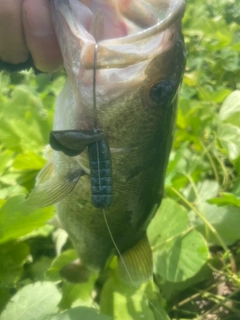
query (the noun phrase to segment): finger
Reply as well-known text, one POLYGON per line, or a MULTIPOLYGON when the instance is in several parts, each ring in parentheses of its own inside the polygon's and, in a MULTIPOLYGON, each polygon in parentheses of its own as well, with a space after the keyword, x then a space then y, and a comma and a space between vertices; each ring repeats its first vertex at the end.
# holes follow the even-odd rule
POLYGON ((0 3, 0 60, 11 63, 16 64, 26 61, 28 57, 29 53, 27 47, 25 43, 22 24, 21 14, 21 10, 22 0, 1 0, 0 3))
POLYGON ((58 68, 62 63, 62 58, 60 50, 54 30, 53 24, 52 22, 50 9, 49 0, 23 0, 22 13, 23 11, 23 23, 25 36, 27 45, 31 53, 36 68, 42 71, 47 72, 52 72, 58 68))

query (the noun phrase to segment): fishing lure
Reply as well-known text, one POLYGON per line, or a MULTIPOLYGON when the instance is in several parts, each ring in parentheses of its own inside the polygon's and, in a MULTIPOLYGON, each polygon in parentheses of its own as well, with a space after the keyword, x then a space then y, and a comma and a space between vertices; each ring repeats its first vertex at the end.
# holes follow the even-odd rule
POLYGON ((98 127, 96 101, 96 77, 98 44, 96 42, 94 53, 93 78, 93 104, 94 128, 92 131, 84 130, 73 130, 51 131, 49 142, 51 147, 56 151, 61 151, 66 155, 71 157, 76 156, 82 153, 87 146, 88 149, 91 182, 91 200, 93 205, 97 208, 106 208, 111 205, 113 196, 112 177, 111 152, 103 133, 98 127))

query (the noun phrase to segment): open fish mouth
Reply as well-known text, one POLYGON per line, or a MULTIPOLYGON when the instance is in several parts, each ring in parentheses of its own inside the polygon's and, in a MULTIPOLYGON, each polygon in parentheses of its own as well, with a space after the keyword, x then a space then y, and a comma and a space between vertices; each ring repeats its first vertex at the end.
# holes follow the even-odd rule
POLYGON ((85 69, 93 69, 94 44, 99 41, 97 68, 122 68, 151 58, 157 54, 159 50, 163 50, 167 43, 162 39, 172 37, 172 31, 167 29, 174 23, 181 20, 185 9, 184 1, 174 0, 150 0, 146 1, 140 0, 84 0, 80 1, 70 0, 52 0, 54 8, 53 15, 56 17, 55 24, 59 38, 60 45, 62 49, 68 45, 74 45, 81 49, 80 60, 85 69), (76 40, 68 39, 69 31, 69 27, 76 40))

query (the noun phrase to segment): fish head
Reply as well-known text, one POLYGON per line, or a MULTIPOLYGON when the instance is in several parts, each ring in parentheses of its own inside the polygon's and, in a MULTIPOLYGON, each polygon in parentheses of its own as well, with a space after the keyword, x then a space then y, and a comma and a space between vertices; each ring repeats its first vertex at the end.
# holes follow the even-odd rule
POLYGON ((103 132, 111 148, 129 148, 139 145, 145 145, 156 136, 160 127, 166 127, 166 117, 171 118, 173 123, 174 119, 177 95, 185 65, 185 58, 184 45, 181 33, 181 21, 184 11, 184 1, 174 0, 132 0, 128 1, 118 0, 61 0, 52 0, 52 9, 56 31, 61 49, 68 80, 57 107, 54 126, 54 130, 93 130, 96 116, 98 126, 103 132), (93 73, 96 67, 96 85, 94 93, 93 86, 93 73), (97 58, 94 63, 94 52, 96 43, 98 43, 97 58), (93 108, 94 94, 96 99, 96 115, 93 108))

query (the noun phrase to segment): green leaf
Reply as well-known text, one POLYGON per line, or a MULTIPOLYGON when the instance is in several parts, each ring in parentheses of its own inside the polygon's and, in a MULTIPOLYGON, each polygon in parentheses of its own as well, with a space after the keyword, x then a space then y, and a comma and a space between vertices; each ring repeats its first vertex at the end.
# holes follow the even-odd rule
POLYGON ((54 284, 49 282, 42 282, 44 283, 36 282, 38 283, 28 285, 23 288, 16 293, 8 304, 3 312, 0 317, 0 320, 10 320, 8 319, 17 320, 34 320, 32 319, 41 320, 48 320, 58 310, 57 305, 61 297, 60 293, 54 284))
POLYGON ((172 282, 178 282, 183 281, 194 276, 208 260, 209 256, 207 244, 201 234, 196 231, 189 228, 188 221, 188 212, 174 201, 169 199, 164 199, 159 210, 158 211, 150 224, 147 231, 150 242, 152 246, 155 264, 155 271, 165 279, 172 282))
POLYGON ((15 285, 22 275, 23 271, 23 266, 26 261, 29 254, 29 247, 26 243, 22 242, 18 243, 13 243, 9 242, 9 243, 0 246, 0 257, 1 255, 0 264, 0 287, 5 288, 14 287, 15 285))
POLYGON ((163 296, 163 298, 167 300, 168 301, 172 299, 178 294, 179 294, 181 298, 181 292, 198 285, 199 283, 207 280, 212 277, 212 271, 208 265, 209 264, 205 264, 197 274, 183 282, 172 282, 161 279, 161 292, 163 296))
POLYGON ((18 185, 12 185, 14 186, 10 186, 3 188, 0 189, 0 198, 4 199, 5 198, 13 197, 14 196, 21 195, 26 191, 25 188, 18 185))
POLYGON ((81 320, 79 319, 88 320, 112 320, 112 318, 98 313, 95 309, 91 308, 83 307, 78 307, 70 309, 69 310, 63 313, 61 313, 51 317, 50 320, 81 320))
POLYGON ((219 116, 219 118, 220 122, 224 122, 227 123, 240 127, 240 90, 236 90, 231 93, 224 102, 220 109, 219 116))
MULTIPOLYGON (((216 230, 226 245, 231 245, 240 238, 240 212, 238 207, 229 206, 221 207, 214 205, 208 203, 208 199, 215 197, 218 192, 219 187, 218 183, 209 180, 205 180, 204 182, 197 184, 197 197, 192 196, 191 201, 195 202, 198 209, 201 213, 216 230)), ((190 212, 191 221, 192 225, 196 227, 198 231, 200 231, 209 242, 214 243, 219 245, 219 242, 210 230, 206 227, 204 223, 194 212, 190 212)), ((233 199, 231 195, 229 199, 233 199)))
POLYGON ((114 317, 114 320, 133 320, 131 319, 138 320, 144 319, 153 320, 169 320, 169 319, 163 307, 159 302, 161 301, 161 297, 158 295, 156 296, 155 288, 153 287, 152 283, 146 283, 138 287, 133 287, 132 285, 128 285, 119 281, 116 277, 112 276, 106 282, 102 290, 101 298, 100 303, 101 311, 109 315, 114 317))
POLYGON ((137 290, 130 287, 127 288, 125 285, 119 285, 120 286, 114 288, 115 290, 113 294, 114 308, 114 319, 117 320, 123 320, 121 319, 129 320, 133 319, 138 320, 145 318, 149 320, 154 320, 154 316, 152 310, 149 308, 147 299, 144 295, 141 290, 137 290))
POLYGON ((10 290, 7 288, 8 289, 1 287, 0 288, 0 315, 2 311, 6 305, 9 300, 11 296, 10 294, 10 290))
POLYGON ((240 138, 239 140, 240 132, 240 128, 231 124, 226 123, 228 124, 223 123, 225 124, 219 124, 218 126, 217 133, 217 137, 221 145, 221 146, 226 152, 230 160, 234 161, 235 160, 239 157, 240 153, 240 138))
POLYGON ((234 161, 239 157, 240 153, 240 143, 239 139, 240 131, 240 90, 236 90, 230 94, 224 102, 220 109, 219 116, 219 122, 217 132, 217 136, 222 148, 226 151, 228 156, 230 160, 234 161))
POLYGON ((26 235, 37 228, 44 226, 47 221, 53 216, 53 207, 50 207, 41 209, 33 210, 25 204, 25 196, 16 196, 11 198, 1 207, 0 212, 0 243, 2 243, 26 235))
POLYGON ((210 204, 215 204, 219 206, 224 206, 233 205, 239 207, 240 207, 240 197, 236 197, 234 194, 230 193, 220 193, 218 198, 212 198, 206 201, 210 204))
POLYGON ((29 153, 23 153, 18 155, 14 160, 13 166, 15 169, 22 170, 40 170, 45 165, 46 161, 40 156, 35 153, 31 152, 27 152, 29 153))
POLYGON ((203 237, 196 231, 193 231, 188 234, 183 235, 178 237, 178 238, 161 245, 162 246, 155 249, 156 250, 154 256, 156 260, 156 271, 165 279, 172 282, 177 282, 184 281, 194 276, 208 260, 209 256, 207 245, 207 243, 203 237))

